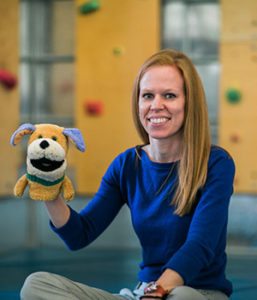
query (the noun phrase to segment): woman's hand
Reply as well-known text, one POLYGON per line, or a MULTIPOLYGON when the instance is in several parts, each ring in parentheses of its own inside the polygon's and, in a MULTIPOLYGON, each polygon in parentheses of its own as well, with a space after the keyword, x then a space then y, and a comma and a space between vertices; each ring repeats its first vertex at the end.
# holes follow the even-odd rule
POLYGON ((141 297, 140 296, 140 300, 152 300, 161 299, 165 299, 163 298, 158 296, 148 295, 150 296, 145 295, 141 297))
POLYGON ((156 282, 151 282, 146 286, 144 290, 144 295, 140 296, 140 300, 147 300, 162 299, 166 299, 166 298, 175 287, 180 286, 184 284, 184 281, 182 277, 175 271, 170 269, 166 269, 159 278, 156 282))
POLYGON ((180 274, 175 271, 171 269, 166 269, 159 278, 156 282, 156 284, 161 286, 164 290, 171 292, 175 287, 184 285, 184 281, 180 274))
POLYGON ((140 300, 152 300, 161 299, 165 299, 161 296, 156 295, 156 296, 151 294, 147 295, 148 294, 145 295, 140 297, 140 300))
POLYGON ((164 289, 161 285, 156 282, 150 282, 144 289, 144 295, 140 297, 140 300, 153 299, 165 299, 168 294, 169 294, 169 290, 164 289))

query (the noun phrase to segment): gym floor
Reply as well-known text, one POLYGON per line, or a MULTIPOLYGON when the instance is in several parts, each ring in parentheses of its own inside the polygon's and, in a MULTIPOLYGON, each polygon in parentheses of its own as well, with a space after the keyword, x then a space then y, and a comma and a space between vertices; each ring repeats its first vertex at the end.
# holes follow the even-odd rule
MULTIPOLYGON (((0 300, 19 300, 19 291, 26 276, 35 271, 47 271, 56 273, 68 277, 73 280, 78 281, 113 292, 117 292, 124 287, 133 288, 136 283, 136 275, 140 258, 140 252, 136 249, 113 249, 97 250, 93 248, 89 248, 75 252, 71 252, 63 248, 55 247, 57 248, 21 249, 1 255, 0 268, 0 300)), ((246 253, 228 254, 228 263, 227 274, 234 286, 234 293, 231 300, 253 300, 257 299, 257 255, 254 253, 246 253)))

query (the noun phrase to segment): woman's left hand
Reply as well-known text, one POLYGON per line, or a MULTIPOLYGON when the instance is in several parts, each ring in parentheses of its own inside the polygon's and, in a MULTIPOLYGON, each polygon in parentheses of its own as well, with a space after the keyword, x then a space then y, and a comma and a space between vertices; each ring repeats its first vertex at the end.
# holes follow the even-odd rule
POLYGON ((164 299, 161 297, 157 296, 149 295, 149 297, 144 297, 147 295, 144 295, 144 296, 139 299, 142 300, 153 300, 164 299))
MULTIPOLYGON (((150 281, 144 289, 144 296, 143 294, 140 298, 140 300, 146 300, 151 299, 149 300, 160 299, 165 299, 169 293, 170 290, 163 288, 163 286, 154 281, 151 282, 150 281)), ((166 270, 164 273, 166 272, 168 273, 170 272, 166 270)), ((163 275, 160 278, 165 276, 163 275)))

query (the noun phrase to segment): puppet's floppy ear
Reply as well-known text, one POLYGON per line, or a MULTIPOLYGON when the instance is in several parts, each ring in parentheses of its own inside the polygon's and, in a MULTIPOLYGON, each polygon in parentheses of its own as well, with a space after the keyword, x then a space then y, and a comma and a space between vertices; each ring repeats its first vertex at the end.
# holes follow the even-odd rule
POLYGON ((35 131, 36 127, 34 125, 27 123, 23 124, 12 134, 10 141, 11 144, 15 146, 17 144, 21 141, 23 136, 26 135, 30 134, 35 131))
POLYGON ((66 128, 63 130, 63 134, 71 139, 72 142, 76 145, 77 149, 84 153, 85 150, 85 145, 82 134, 81 133, 79 129, 75 128, 66 128))

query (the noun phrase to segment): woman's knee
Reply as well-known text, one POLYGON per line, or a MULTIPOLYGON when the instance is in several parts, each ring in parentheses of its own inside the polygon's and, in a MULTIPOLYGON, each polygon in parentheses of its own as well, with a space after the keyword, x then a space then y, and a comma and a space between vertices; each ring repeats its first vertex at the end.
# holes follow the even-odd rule
POLYGON ((49 282, 49 276, 52 274, 45 272, 37 272, 30 274, 26 279, 23 285, 20 293, 21 299, 25 299, 27 300, 34 299, 38 299, 36 298, 38 295, 38 289, 40 285, 41 287, 45 283, 49 282))
POLYGON ((190 287, 185 286, 182 286, 175 288, 167 299, 168 300, 170 299, 175 300, 205 300, 206 298, 200 293, 196 290, 190 287))

